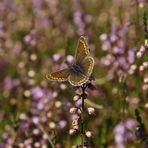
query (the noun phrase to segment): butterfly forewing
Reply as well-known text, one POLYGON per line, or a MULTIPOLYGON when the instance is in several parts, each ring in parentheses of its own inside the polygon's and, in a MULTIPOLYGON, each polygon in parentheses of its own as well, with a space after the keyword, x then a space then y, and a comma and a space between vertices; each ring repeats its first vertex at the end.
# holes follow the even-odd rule
POLYGON ((72 72, 69 77, 70 78, 68 78, 70 83, 72 84, 70 85, 79 86, 83 84, 87 81, 87 77, 86 76, 79 73, 72 72))
POLYGON ((47 77, 49 79, 55 81, 53 80, 58 81, 66 81, 67 80, 69 75, 70 75, 70 69, 68 68, 66 68, 52 73, 51 74, 47 74, 46 78, 47 77))
POLYGON ((91 74, 93 69, 94 63, 94 59, 91 57, 89 56, 87 57, 82 61, 80 65, 82 69, 82 70, 85 74, 85 75, 89 77, 91 74))
POLYGON ((89 50, 88 45, 86 39, 82 36, 81 36, 78 42, 78 43, 75 55, 75 63, 77 64, 81 63, 81 60, 82 62, 84 58, 89 55, 89 50))

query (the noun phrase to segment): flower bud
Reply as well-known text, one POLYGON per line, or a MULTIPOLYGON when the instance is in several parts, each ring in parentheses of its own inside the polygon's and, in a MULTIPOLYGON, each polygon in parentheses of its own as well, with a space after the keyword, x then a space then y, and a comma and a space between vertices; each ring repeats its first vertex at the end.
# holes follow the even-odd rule
POLYGON ((145 51, 145 47, 143 46, 140 47, 140 52, 144 53, 145 51))
POLYGON ((62 105, 61 101, 56 101, 55 103, 55 107, 58 108, 60 108, 62 105))
POLYGON ((148 83, 148 77, 147 77, 145 78, 144 79, 144 83, 148 83))
POLYGON ((144 71, 144 66, 142 64, 139 68, 140 71, 144 71))
POLYGON ((81 109, 78 109, 77 113, 79 114, 77 115, 81 115, 82 113, 81 109))
POLYGON ((133 70, 136 70, 137 69, 137 65, 133 64, 133 66, 132 64, 130 68, 133 70))
POLYGON ((138 57, 136 58, 141 58, 142 56, 142 52, 138 51, 136 55, 138 57))
POLYGON ((142 87, 143 90, 146 91, 148 90, 148 84, 144 84, 142 87))
POLYGON ((79 100, 80 97, 77 95, 73 97, 73 101, 75 101, 79 100))
POLYGON ((38 148, 39 146, 40 148, 40 143, 39 142, 35 142, 34 145, 34 147, 38 148))
POLYGON ((72 129, 78 130, 79 128, 79 126, 77 125, 72 127, 74 128, 72 129))
POLYGON ((65 84, 61 84, 60 87, 62 90, 66 90, 67 86, 65 84))
POLYGON ((148 108, 148 103, 147 103, 143 106, 146 108, 148 108))
POLYGON ((148 68, 148 62, 144 62, 143 64, 144 68, 148 68))
POLYGON ((51 122, 50 121, 49 126, 51 129, 55 129, 56 127, 56 126, 55 122, 51 122))
POLYGON ((93 137, 92 136, 92 132, 90 131, 86 131, 85 135, 89 138, 93 137))
POLYGON ((68 55, 66 59, 66 61, 70 64, 73 62, 74 58, 72 55, 68 55))
POLYGON ((74 129, 70 129, 69 132, 70 135, 74 135, 76 132, 76 130, 74 129))
POLYGON ((77 110, 77 108, 73 107, 71 109, 70 107, 70 112, 71 114, 75 114, 77 110))
POLYGON ((61 55, 59 54, 54 54, 53 57, 52 57, 55 62, 57 62, 61 59, 61 55))
POLYGON ((82 104, 82 99, 78 99, 80 100, 76 101, 76 103, 75 103, 77 107, 80 107, 82 104))
POLYGON ((88 110, 88 114, 90 115, 94 115, 95 113, 95 109, 91 107, 90 107, 86 110, 88 110))

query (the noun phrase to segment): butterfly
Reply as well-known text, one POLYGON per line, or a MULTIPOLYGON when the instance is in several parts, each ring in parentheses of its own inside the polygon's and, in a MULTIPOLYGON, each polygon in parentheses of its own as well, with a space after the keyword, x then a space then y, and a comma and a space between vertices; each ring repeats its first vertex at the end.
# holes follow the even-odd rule
POLYGON ((47 79, 55 81, 69 81, 71 85, 76 86, 80 86, 87 82, 89 78, 91 75, 94 65, 94 60, 90 55, 88 44, 86 40, 82 35, 79 39, 77 47, 75 54, 75 56, 73 64, 66 68, 53 72, 49 74, 46 75, 47 79))

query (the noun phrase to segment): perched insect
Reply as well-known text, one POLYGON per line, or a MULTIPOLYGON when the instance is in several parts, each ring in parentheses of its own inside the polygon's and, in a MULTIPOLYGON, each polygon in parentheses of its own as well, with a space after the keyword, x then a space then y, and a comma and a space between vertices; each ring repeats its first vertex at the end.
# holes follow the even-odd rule
POLYGON ((88 80, 91 75, 93 68, 94 64, 94 60, 90 55, 88 45, 86 39, 82 36, 81 36, 78 42, 77 49, 76 48, 75 58, 73 64, 71 65, 67 68, 54 72, 51 73, 46 76, 49 80, 60 81, 64 81, 68 80, 69 81, 71 85, 76 86, 80 86, 88 81, 88 80))

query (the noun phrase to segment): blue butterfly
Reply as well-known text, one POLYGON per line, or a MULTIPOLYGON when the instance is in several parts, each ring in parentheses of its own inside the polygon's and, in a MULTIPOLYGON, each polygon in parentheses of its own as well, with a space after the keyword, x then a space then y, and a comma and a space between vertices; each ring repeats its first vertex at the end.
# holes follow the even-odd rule
POLYGON ((88 45, 86 39, 82 36, 81 36, 78 42, 77 49, 76 48, 75 58, 73 64, 71 65, 67 68, 54 72, 51 73, 46 76, 49 80, 60 81, 69 81, 71 85, 76 86, 80 86, 87 82, 89 78, 91 75, 94 65, 94 60, 90 55, 88 45))

